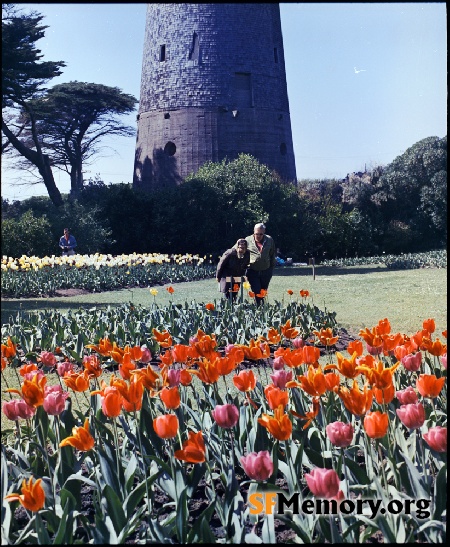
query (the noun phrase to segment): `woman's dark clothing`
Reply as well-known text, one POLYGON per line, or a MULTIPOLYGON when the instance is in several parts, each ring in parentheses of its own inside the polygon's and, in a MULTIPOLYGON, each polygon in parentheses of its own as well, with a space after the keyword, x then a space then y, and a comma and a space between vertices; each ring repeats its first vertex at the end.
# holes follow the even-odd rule
POLYGON ((241 282, 241 276, 244 276, 250 262, 250 253, 248 250, 244 253, 243 258, 239 258, 235 248, 230 248, 221 257, 217 266, 216 277, 219 281, 220 285, 220 291, 224 293, 228 297, 233 294, 235 295, 238 293, 231 293, 229 289, 232 289, 235 282, 233 279, 227 282, 227 278, 236 278, 236 282, 241 282))

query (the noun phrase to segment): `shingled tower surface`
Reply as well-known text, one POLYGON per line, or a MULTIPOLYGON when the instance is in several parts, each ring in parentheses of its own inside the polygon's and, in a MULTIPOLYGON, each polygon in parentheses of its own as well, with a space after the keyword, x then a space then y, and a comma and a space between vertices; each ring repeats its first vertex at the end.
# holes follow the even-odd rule
POLYGON ((187 175, 197 171, 205 162, 232 161, 241 153, 249 154, 278 173, 283 181, 296 183, 296 174, 287 89, 279 3, 219 3, 215 4, 172 3, 168 4, 148 4, 147 10, 133 185, 148 190, 178 185, 187 175))

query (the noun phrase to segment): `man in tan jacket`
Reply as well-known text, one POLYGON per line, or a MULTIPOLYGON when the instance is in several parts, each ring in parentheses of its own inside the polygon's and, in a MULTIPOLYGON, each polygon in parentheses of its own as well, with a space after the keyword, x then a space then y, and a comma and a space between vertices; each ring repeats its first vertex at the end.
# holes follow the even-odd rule
MULTIPOLYGON (((276 249, 274 241, 271 236, 265 234, 265 224, 259 223, 254 226, 253 234, 246 238, 247 243, 247 247, 250 252, 250 265, 247 271, 247 278, 255 295, 261 294, 261 290, 267 291, 273 273, 273 269, 275 265, 276 249)), ((259 305, 264 301, 264 296, 255 296, 257 305, 259 305)))

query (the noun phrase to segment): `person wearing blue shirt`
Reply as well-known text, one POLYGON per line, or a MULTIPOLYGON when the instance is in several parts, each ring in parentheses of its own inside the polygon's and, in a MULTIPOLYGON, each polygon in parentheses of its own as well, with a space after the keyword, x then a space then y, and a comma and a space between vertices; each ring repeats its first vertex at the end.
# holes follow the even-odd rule
POLYGON ((64 228, 64 234, 59 241, 59 245, 62 250, 62 256, 71 256, 75 255, 74 249, 77 245, 75 237, 71 235, 68 228, 64 228))

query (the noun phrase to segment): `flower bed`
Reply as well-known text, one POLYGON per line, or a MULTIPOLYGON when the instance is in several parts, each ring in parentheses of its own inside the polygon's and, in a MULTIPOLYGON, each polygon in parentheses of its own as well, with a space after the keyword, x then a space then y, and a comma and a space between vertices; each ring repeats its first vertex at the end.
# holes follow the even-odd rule
POLYGON ((333 314, 324 314, 312 306, 295 302, 285 307, 265 305, 261 310, 245 302, 238 306, 176 307, 148 310, 126 307, 69 316, 30 314, 26 325, 11 324, 3 326, 2 371, 17 371, 17 387, 10 387, 2 409, 14 425, 2 448, 2 543, 206 543, 272 543, 293 540, 303 542, 362 543, 375 538, 391 542, 444 542, 446 514, 446 348, 431 319, 424 320, 422 328, 412 334, 392 333, 386 318, 336 352, 339 339, 333 314), (318 509, 326 507, 334 514, 320 515, 318 509))

